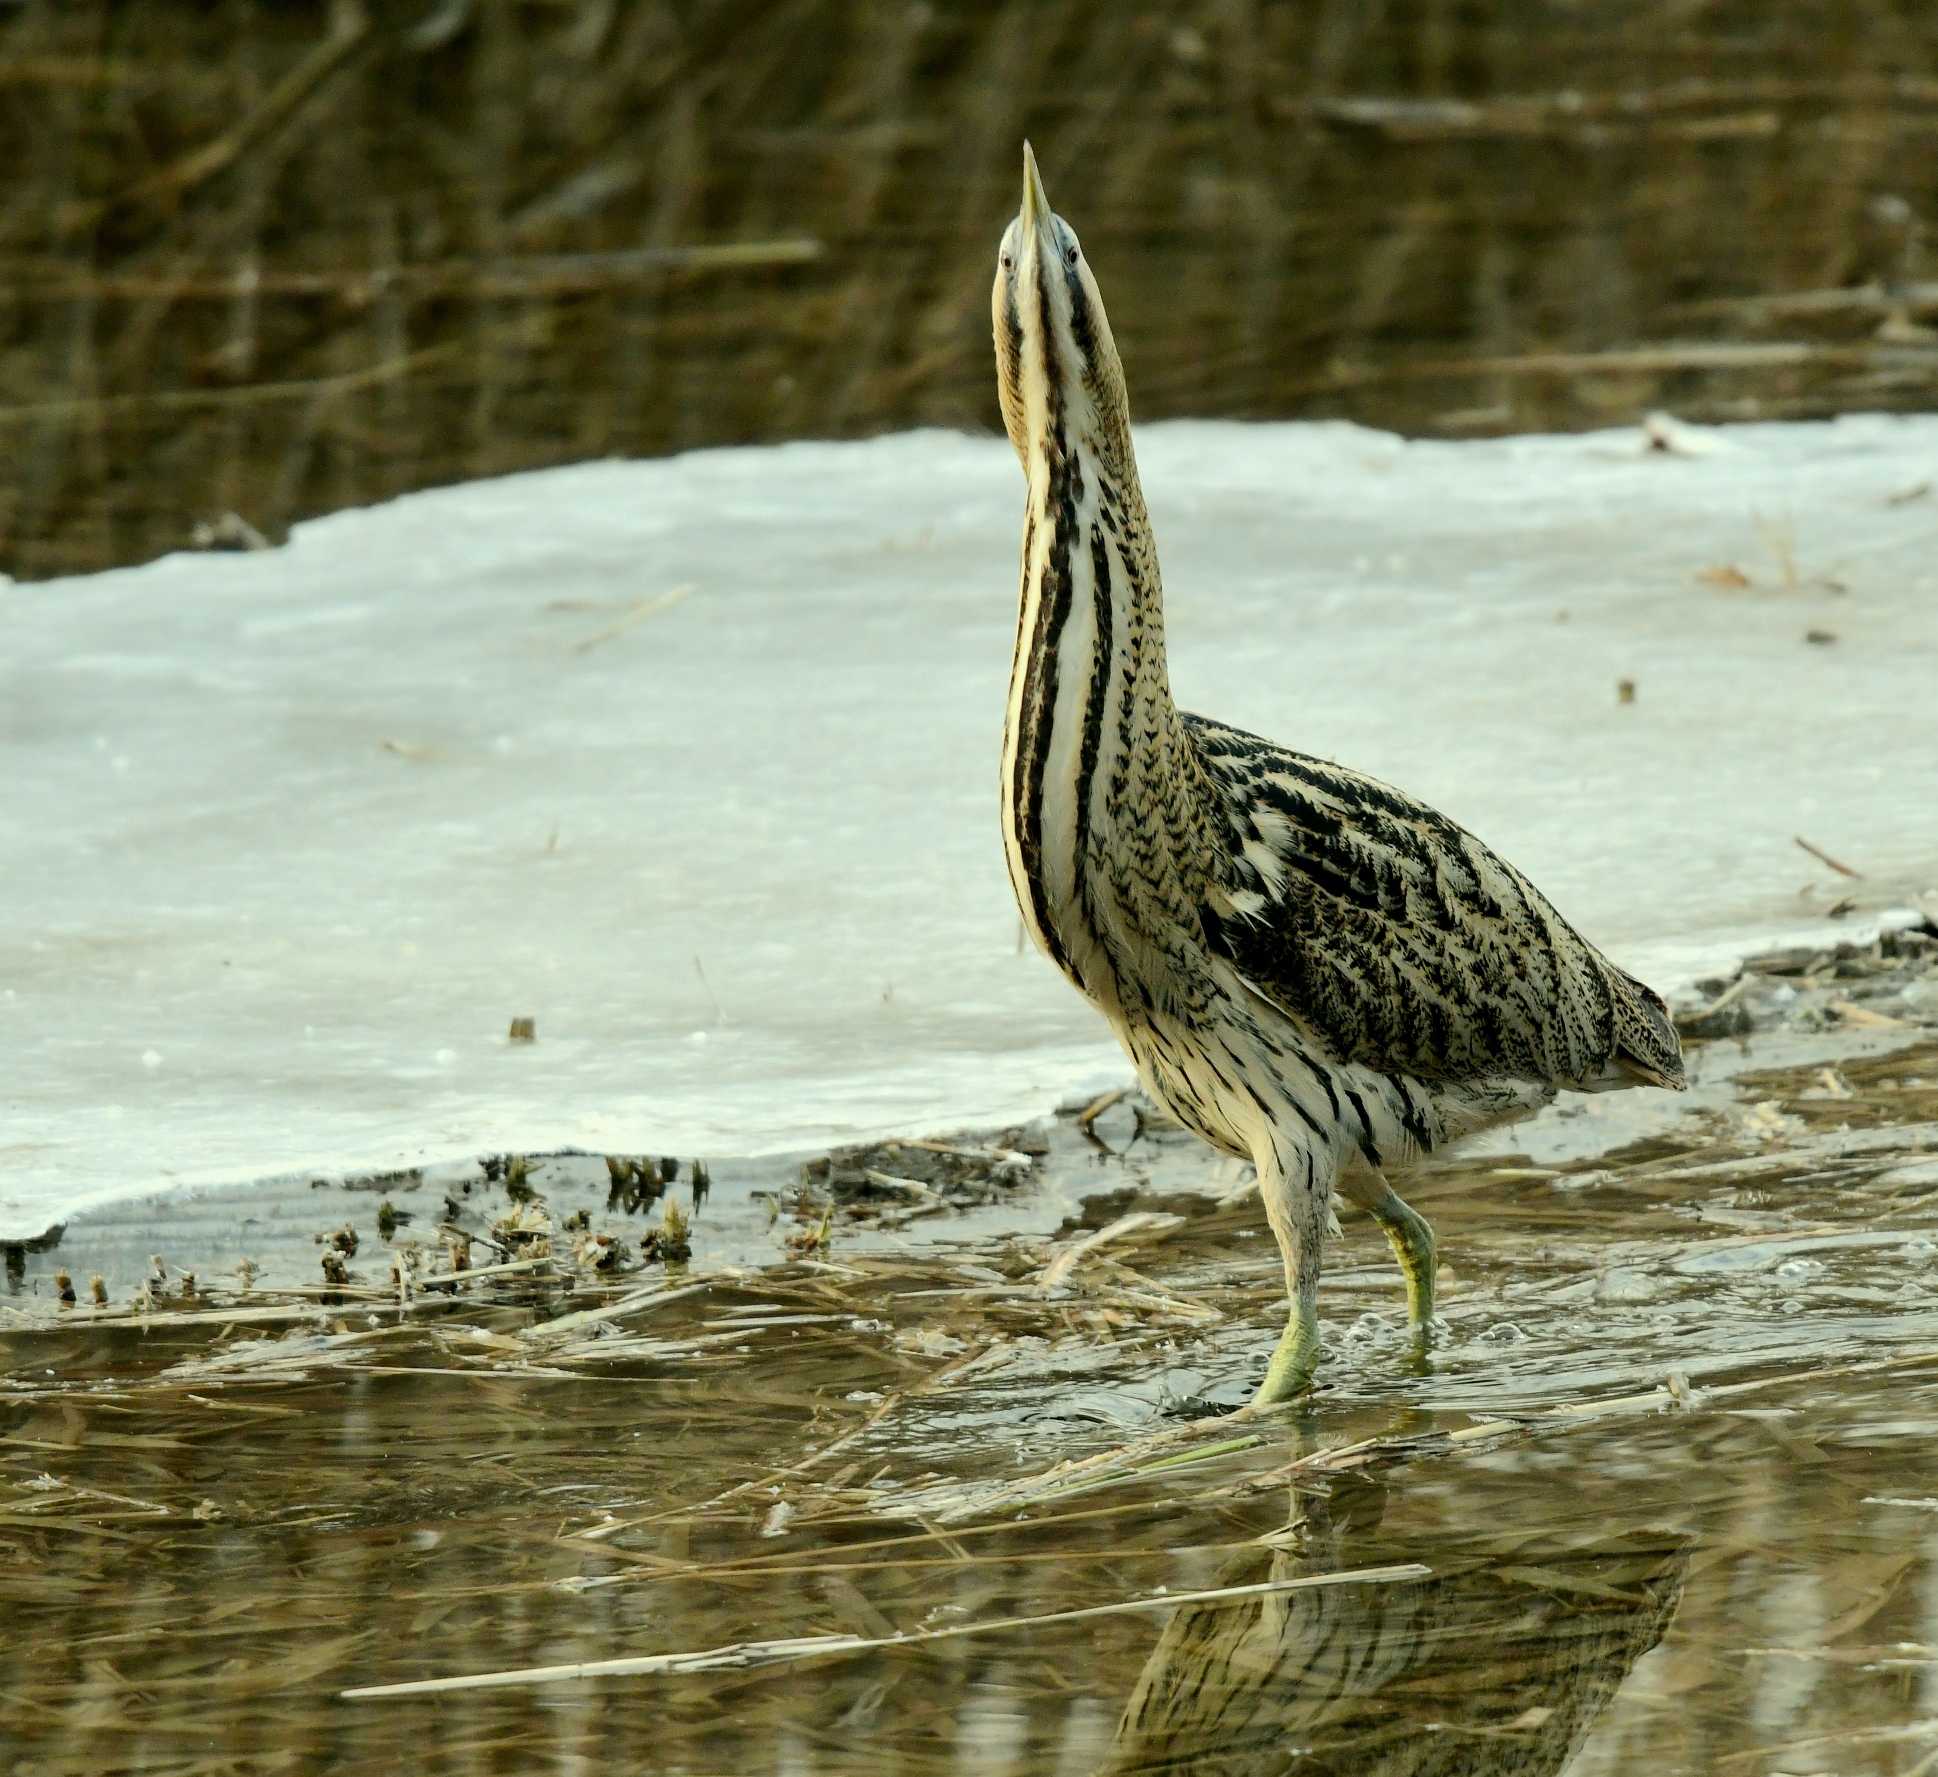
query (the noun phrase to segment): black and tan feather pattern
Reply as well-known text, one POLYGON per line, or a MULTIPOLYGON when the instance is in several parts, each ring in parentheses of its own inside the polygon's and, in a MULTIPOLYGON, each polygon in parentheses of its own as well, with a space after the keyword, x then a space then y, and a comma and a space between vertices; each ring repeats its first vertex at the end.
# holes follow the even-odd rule
MULTIPOLYGON (((1640 1656, 1658 1644, 1677 1610, 1691 1558, 1685 1540, 1658 1533, 1504 1559, 1436 1557, 1432 1577, 1375 1586, 1286 1591, 1253 1601, 1184 1607, 1171 1619, 1146 1662, 1096 1777, 1491 1777, 1552 1777, 1564 1769, 1640 1656)), ((1235 1559, 1217 1573, 1219 1586, 1289 1579, 1325 1569, 1315 1560, 1259 1553, 1235 1559)), ((1326 1549, 1325 1566, 1345 1565, 1326 1549)))
POLYGON ((1407 1275, 1410 1319, 1423 1340, 1432 1326, 1432 1231, 1387 1185, 1382 1170, 1540 1106, 1559 1089, 1681 1084, 1680 1051, 1660 999, 1589 946, 1517 871, 1450 821, 1386 785, 1176 709, 1168 682, 1160 574, 1135 464, 1123 375, 1099 292, 1073 231, 1051 212, 1027 149, 1024 205, 1003 239, 991 303, 1002 410, 1028 482, 1016 646, 1003 737, 1003 837, 1016 901, 1038 946, 1108 1019, 1151 1094, 1211 1144, 1256 1163, 1264 1206, 1284 1256, 1294 1313, 1259 1394, 1272 1401, 1305 1386, 1318 1356, 1316 1289, 1334 1185, 1381 1222, 1407 1275))
POLYGON ((1679 1086, 1683 1072, 1677 1039, 1660 996, 1600 956, 1518 871, 1446 817, 1381 782, 1188 713, 1183 721, 1222 811, 1229 868, 1207 911, 1207 940, 1273 1002, 1308 1023, 1336 1055, 1430 1083, 1499 1075, 1590 1090, 1618 1082, 1679 1086))

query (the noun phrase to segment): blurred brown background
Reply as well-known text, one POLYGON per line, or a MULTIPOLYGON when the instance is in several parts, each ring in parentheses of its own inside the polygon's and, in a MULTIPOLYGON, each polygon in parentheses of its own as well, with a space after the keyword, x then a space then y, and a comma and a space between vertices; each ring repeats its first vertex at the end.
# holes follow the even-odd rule
POLYGON ((994 428, 986 293, 997 231, 1014 206, 1021 138, 1035 140, 1055 203, 1081 232, 1108 299, 1139 415, 1340 416, 1437 436, 1615 423, 1660 405, 1697 419, 1931 406, 1938 382, 1938 99, 1938 8, 1928 0, 1261 0, 956 0, 11 0, 0 15, 0 569, 24 578, 91 569, 184 546, 197 524, 231 510, 273 539, 300 517, 450 480, 590 457, 928 425, 994 428))

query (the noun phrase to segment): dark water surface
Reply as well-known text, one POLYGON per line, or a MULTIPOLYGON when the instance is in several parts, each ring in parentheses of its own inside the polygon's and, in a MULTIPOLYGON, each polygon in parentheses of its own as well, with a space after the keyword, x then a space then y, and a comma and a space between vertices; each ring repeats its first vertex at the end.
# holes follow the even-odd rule
MULTIPOLYGON (((776 1264, 642 1271, 598 1288, 543 1267, 486 1280, 450 1306, 396 1302, 371 1230, 336 1303, 204 1277, 185 1304, 175 1270, 141 1323, 49 1300, 56 1262, 91 1264, 86 1228, 21 1261, 7 1310, 0 1417, 0 1772, 639 1771, 674 1773, 1860 1773, 1906 1777, 1938 1766, 1938 1046, 1907 1032, 1703 1049, 1695 1114, 1611 1152, 1566 1135, 1432 1170, 1411 1194, 1441 1233, 1444 1331, 1430 1360, 1408 1356, 1397 1271, 1362 1219, 1349 1220, 1321 1293, 1330 1357, 1308 1402, 1256 1420, 1188 1416, 1245 1397, 1277 1333, 1282 1286, 1256 1197, 1185 1140, 1117 1107, 1097 1120, 1098 1147, 1062 1123, 1024 1190, 1082 1204, 1053 1239, 884 1212, 776 1264), (346 1688, 816 1635, 904 1640, 764 1665, 345 1700, 346 1688), (923 1632, 1409 1563, 1430 1572, 925 1637, 923 1632)), ((768 1237, 817 1225, 810 1188, 768 1237)))
POLYGON ((1712 420, 1931 407, 1938 384, 1938 11, 1925 0, 1164 0, 862 0, 546 0, 62 0, 0 8, 0 571, 33 578, 149 558, 230 510, 274 540, 293 520, 421 487, 579 459, 936 425, 996 428, 987 296, 998 232, 1015 207, 1025 135, 1101 279, 1139 416, 1344 417, 1439 437, 1628 423, 1657 406, 1712 420))

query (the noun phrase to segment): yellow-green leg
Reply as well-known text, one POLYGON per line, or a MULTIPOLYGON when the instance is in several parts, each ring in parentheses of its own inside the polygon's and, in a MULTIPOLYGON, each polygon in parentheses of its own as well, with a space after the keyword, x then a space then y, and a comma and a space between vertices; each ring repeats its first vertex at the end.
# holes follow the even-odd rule
POLYGON ((1406 1281, 1410 1327, 1417 1345, 1431 1343, 1437 1245, 1429 1223, 1395 1193, 1380 1174, 1363 1165, 1341 1179, 1341 1191, 1375 1218, 1391 1245, 1406 1281))
POLYGON ((1390 1211, 1375 1213, 1401 1267, 1406 1282, 1410 1328, 1417 1344, 1431 1344, 1436 1266, 1436 1242, 1429 1223, 1389 1189, 1390 1211))
POLYGON ((1328 1154, 1295 1149, 1283 1155, 1269 1149, 1257 1158, 1261 1197, 1284 1261, 1290 1316, 1252 1405, 1263 1406, 1286 1400, 1308 1388, 1321 1354, 1316 1301, 1336 1161, 1328 1154))
POLYGON ((1289 1399, 1301 1392, 1309 1385, 1320 1355, 1320 1343, 1315 1302, 1295 1299, 1284 1333, 1275 1350, 1263 1382, 1253 1399, 1253 1406, 1265 1406, 1289 1399))

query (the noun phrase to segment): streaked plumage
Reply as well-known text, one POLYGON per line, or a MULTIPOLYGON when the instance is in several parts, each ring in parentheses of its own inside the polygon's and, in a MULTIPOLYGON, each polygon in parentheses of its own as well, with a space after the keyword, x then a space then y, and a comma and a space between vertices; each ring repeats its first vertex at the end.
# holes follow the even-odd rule
MULTIPOLYGON (((1148 1657, 1095 1777, 1279 1777, 1351 1772, 1352 1777, 1552 1777, 1564 1768, 1640 1656, 1658 1644, 1676 1613, 1691 1560, 1688 1540, 1660 1533, 1622 1537, 1598 1546, 1551 1546, 1532 1559, 1523 1544, 1508 1558, 1435 1553, 1432 1577, 1360 1587, 1326 1587, 1183 1607, 1171 1618, 1148 1657)), ((1310 1555, 1256 1549, 1227 1561, 1215 1575, 1218 1586, 1285 1580, 1350 1565, 1323 1544, 1310 1555)))
POLYGON ((1265 1207, 1284 1254, 1294 1313, 1259 1394, 1270 1401, 1303 1387, 1317 1358, 1316 1288, 1333 1184, 1380 1219, 1406 1271, 1415 1329, 1431 1325, 1432 1233, 1387 1187, 1381 1171, 1541 1105, 1560 1087, 1682 1086, 1680 1049, 1660 998, 1595 952, 1518 872, 1450 821, 1387 785, 1177 709, 1169 692, 1159 571, 1132 452, 1125 383, 1101 300, 1074 233, 1051 211, 1026 147, 1023 209, 1003 238, 992 301, 1002 413, 1028 478, 1018 632, 1003 740, 1003 831, 1012 884, 1033 939, 1107 1017, 1154 1097, 1212 1145, 1257 1164, 1265 1207))

